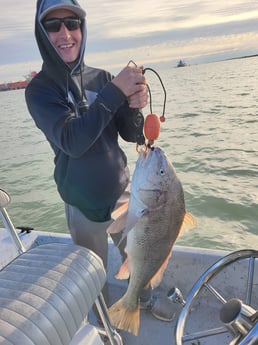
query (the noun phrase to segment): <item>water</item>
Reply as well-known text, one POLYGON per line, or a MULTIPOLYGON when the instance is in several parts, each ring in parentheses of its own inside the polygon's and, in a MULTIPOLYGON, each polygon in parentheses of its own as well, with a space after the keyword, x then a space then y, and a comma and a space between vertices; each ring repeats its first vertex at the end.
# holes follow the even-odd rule
MULTIPOLYGON (((161 76, 167 91, 166 118, 157 144, 163 148, 173 163, 184 187, 187 210, 195 216, 197 223, 197 228, 181 235, 178 244, 202 247, 232 250, 244 248, 257 248, 258 238, 258 157, 257 153, 258 143, 258 79, 258 57, 207 64, 188 66, 184 68, 159 69, 159 66, 154 66, 161 76)), ((24 99, 24 90, 0 93, 1 115, 0 138, 1 136, 0 187, 12 195, 12 203, 8 209, 15 225, 29 225, 38 230, 68 232, 64 215, 63 203, 58 194, 52 177, 53 167, 53 154, 43 135, 35 126, 27 111, 24 99)), ((153 111, 161 115, 163 100, 162 89, 157 78, 149 72, 146 73, 152 91, 153 111)), ((134 144, 120 142, 127 154, 131 173, 137 157, 134 144)))

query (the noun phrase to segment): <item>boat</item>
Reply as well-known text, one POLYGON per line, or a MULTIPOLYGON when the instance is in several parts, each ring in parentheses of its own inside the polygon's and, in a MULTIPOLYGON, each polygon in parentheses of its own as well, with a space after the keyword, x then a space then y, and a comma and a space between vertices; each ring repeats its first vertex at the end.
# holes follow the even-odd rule
POLYGON ((25 80, 16 81, 10 82, 1 83, 0 86, 0 92, 3 91, 9 91, 21 89, 25 89, 26 88, 28 84, 35 75, 36 77, 37 72, 36 71, 32 71, 34 72, 31 72, 25 76, 24 75, 25 80))
POLYGON ((177 67, 183 67, 187 66, 186 62, 180 59, 178 63, 177 62, 177 67))
POLYGON ((100 291, 107 280, 110 286, 111 304, 126 291, 127 284, 123 281, 118 281, 113 277, 120 265, 120 256, 110 240, 107 275, 99 257, 88 249, 73 244, 69 234, 37 231, 27 226, 15 228, 6 209, 10 206, 11 198, 7 192, 0 189, 0 214, 3 225, 0 231, 1 252, 0 257, 0 343, 8 345, 101 345, 105 344, 118 345, 181 345, 185 344, 196 345, 243 345, 258 344, 258 251, 254 249, 246 249, 230 252, 213 249, 195 248, 176 245, 159 289, 159 293, 165 293, 174 305, 176 316, 173 322, 158 321, 148 310, 141 310, 139 336, 120 330, 114 329, 109 320, 107 306, 100 291), (104 327, 99 326, 91 309, 94 302, 96 304, 104 327))

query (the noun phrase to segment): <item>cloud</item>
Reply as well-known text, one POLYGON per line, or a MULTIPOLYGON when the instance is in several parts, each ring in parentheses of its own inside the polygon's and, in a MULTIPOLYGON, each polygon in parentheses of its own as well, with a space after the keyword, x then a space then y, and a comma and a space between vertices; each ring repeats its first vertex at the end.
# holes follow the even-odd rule
POLYGON ((103 37, 107 38, 124 37, 128 37, 141 34, 141 35, 150 34, 157 31, 161 32, 182 29, 188 29, 202 27, 208 25, 225 24, 231 22, 237 22, 241 20, 256 19, 258 12, 258 5, 254 5, 254 1, 246 2, 242 0, 227 1, 227 3, 221 2, 214 2, 214 0, 198 1, 191 0, 176 2, 169 0, 156 1, 152 0, 139 2, 135 0, 131 1, 129 6, 124 6, 118 5, 117 1, 108 2, 103 4, 103 1, 98 0, 93 3, 88 5, 88 19, 89 26, 96 38, 103 37), (97 8, 101 8, 101 11, 96 11, 97 8))
POLYGON ((99 60, 103 65, 104 59, 112 62, 110 50, 114 51, 112 64, 116 65, 119 60, 131 54, 138 56, 139 60, 172 61, 181 58, 192 59, 196 62, 205 60, 223 58, 245 54, 245 48, 247 54, 256 52, 258 6, 252 1, 232 0, 234 1, 221 2, 193 0, 184 0, 172 3, 171 0, 156 1, 152 0, 145 2, 131 1, 129 7, 119 6, 117 1, 108 2, 103 6, 100 0, 88 5, 88 28, 89 34, 88 51, 94 55, 94 60, 99 60), (105 21, 96 9, 99 5, 104 15, 105 21), (105 52, 103 58, 93 52, 105 52))
MULTIPOLYGON (((148 0, 124 2, 117 0, 104 1, 100 0, 80 0, 81 5, 86 8, 87 14, 88 38, 86 60, 93 64, 101 67, 110 66, 119 66, 129 59, 135 57, 138 61, 169 62, 174 63, 178 58, 188 59, 190 63, 206 62, 214 60, 256 53, 258 27, 257 23, 258 13, 258 3, 252 0, 231 0, 225 1, 203 0, 183 0, 176 2, 169 0, 148 0)), ((0 22, 0 38, 1 50, 6 53, 0 55, 0 65, 15 64, 41 60, 34 36, 34 21, 36 1, 26 0, 1 0, 3 15, 0 22)), ((0 81, 4 69, 0 67, 0 81)))
POLYGON ((168 41, 164 41, 160 43, 156 42, 149 42, 149 44, 143 42, 136 47, 132 48, 127 48, 121 49, 112 47, 112 50, 103 50, 101 54, 97 52, 92 51, 86 54, 86 62, 89 64, 110 69, 123 67, 131 58, 138 64, 156 64, 165 63, 170 66, 174 66, 179 59, 182 58, 188 62, 186 63, 197 63, 221 60, 227 57, 238 57, 245 54, 250 55, 255 54, 257 51, 254 45, 258 40, 258 33, 242 33, 244 34, 230 35, 226 35, 199 37, 193 37, 189 39, 181 39, 168 41), (246 42, 244 47, 242 41, 246 42), (200 57, 200 51, 202 52, 200 57))

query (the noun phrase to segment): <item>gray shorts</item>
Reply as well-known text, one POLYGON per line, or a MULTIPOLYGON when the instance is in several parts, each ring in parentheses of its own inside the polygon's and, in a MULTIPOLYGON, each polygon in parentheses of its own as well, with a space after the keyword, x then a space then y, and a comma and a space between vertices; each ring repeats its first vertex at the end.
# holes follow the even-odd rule
POLYGON ((77 208, 71 205, 65 203, 65 210, 68 227, 70 231, 71 236, 75 244, 77 244, 89 248, 102 258, 105 269, 107 267, 108 243, 108 235, 106 231, 108 227, 112 221, 102 222, 95 222, 90 220, 77 208))
MULTIPOLYGON (((105 268, 107 268, 108 248, 108 237, 107 230, 108 226, 112 223, 112 220, 105 222, 95 222, 90 220, 77 208, 66 203, 65 204, 65 210, 68 227, 70 231, 71 236, 75 244, 77 244, 89 248, 102 258, 103 262, 105 268)), ((126 243, 126 239, 120 243, 122 233, 112 234, 111 237, 116 246, 120 242, 118 249, 120 253, 122 261, 124 261, 126 255, 124 251, 126 243)), ((115 209, 119 207, 126 202, 128 202, 130 195, 129 188, 130 190, 130 183, 127 188, 121 196, 117 202, 115 209)))

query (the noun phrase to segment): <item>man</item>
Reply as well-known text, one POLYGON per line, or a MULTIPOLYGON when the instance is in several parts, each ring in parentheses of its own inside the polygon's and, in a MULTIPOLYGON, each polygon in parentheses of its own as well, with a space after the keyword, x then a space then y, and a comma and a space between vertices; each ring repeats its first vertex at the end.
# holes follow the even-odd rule
POLYGON ((118 200, 125 190, 129 181, 129 173, 126 156, 119 146, 118 141, 118 135, 128 142, 135 142, 143 123, 143 118, 138 109, 147 106, 148 94, 145 78, 141 68, 127 66, 114 78, 108 72, 85 65, 83 60, 86 40, 86 30, 85 13, 76 0, 38 0, 35 22, 35 34, 37 42, 43 61, 42 69, 27 87, 25 95, 28 109, 36 124, 44 133, 55 154, 55 165, 54 176, 58 191, 65 204, 67 223, 74 242, 92 250, 102 258, 105 267, 107 267, 107 258, 108 244, 106 230, 111 220, 111 214, 118 200))

